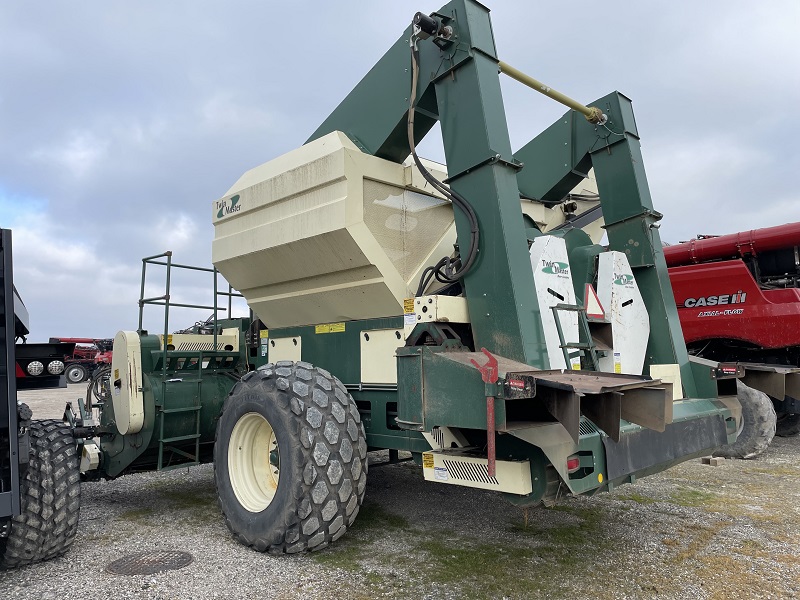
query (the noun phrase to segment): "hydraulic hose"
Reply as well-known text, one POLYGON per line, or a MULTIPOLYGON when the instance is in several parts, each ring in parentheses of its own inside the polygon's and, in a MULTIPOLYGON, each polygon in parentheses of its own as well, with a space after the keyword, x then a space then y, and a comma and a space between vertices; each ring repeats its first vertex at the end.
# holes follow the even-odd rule
POLYGON ((467 251, 456 258, 444 257, 432 267, 428 267, 423 271, 417 291, 416 296, 421 296, 433 277, 438 281, 445 284, 455 283, 466 275, 472 267, 477 257, 480 235, 477 215, 473 208, 465 198, 433 177, 424 166, 417 155, 413 129, 414 123, 415 105, 419 73, 419 51, 412 42, 411 48, 412 68, 412 80, 408 114, 407 128, 410 151, 416 166, 426 181, 435 189, 447 198, 464 213, 468 220, 470 227, 470 242, 467 251))

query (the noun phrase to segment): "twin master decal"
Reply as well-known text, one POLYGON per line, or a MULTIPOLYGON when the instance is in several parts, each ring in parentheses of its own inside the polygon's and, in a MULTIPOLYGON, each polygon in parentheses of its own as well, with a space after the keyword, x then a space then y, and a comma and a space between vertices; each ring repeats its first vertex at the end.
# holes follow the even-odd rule
POLYGON ((614 273, 614 278, 613 283, 616 285, 620 285, 631 288, 633 287, 634 277, 630 274, 623 274, 614 273))
POLYGON ((234 195, 228 201, 227 199, 216 202, 217 214, 217 218, 221 218, 227 215, 238 212, 242 207, 239 203, 240 197, 239 195, 234 195))
POLYGON ((561 262, 554 261, 550 261, 542 260, 542 268, 541 270, 543 273, 560 275, 565 276, 569 275, 569 264, 561 262))

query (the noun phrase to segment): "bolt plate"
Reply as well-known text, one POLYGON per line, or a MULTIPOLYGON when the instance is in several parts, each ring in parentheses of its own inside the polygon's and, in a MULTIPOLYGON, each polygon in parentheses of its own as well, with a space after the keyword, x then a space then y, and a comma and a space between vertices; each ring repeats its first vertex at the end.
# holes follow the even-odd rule
POLYGON ((109 564, 106 568, 107 572, 119 575, 149 575, 164 571, 181 569, 193 562, 193 556, 187 552, 177 551, 148 551, 125 556, 109 564))

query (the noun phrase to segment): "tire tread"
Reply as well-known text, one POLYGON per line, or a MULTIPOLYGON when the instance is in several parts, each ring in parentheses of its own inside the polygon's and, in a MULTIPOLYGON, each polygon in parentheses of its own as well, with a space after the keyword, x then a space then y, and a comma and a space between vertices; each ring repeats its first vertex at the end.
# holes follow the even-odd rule
POLYGON ((215 448, 215 474, 220 505, 227 527, 239 542, 261 552, 288 553, 320 550, 343 535, 353 522, 364 497, 368 462, 364 429, 355 402, 339 380, 326 371, 310 364, 281 361, 276 364, 268 364, 237 384, 225 402, 222 414, 256 393, 263 402, 274 402, 280 409, 284 420, 289 423, 290 446, 295 472, 286 472, 293 486, 292 501, 283 507, 267 533, 257 534, 235 518, 235 496, 228 493, 231 484, 221 480, 222 474, 217 466, 221 460, 228 460, 223 454, 221 440, 231 432, 221 430, 227 421, 220 417, 215 448), (342 440, 349 442, 354 437, 351 448, 342 452, 342 440))
POLYGON ((66 552, 74 540, 78 528, 81 488, 80 483, 79 460, 74 440, 68 425, 56 420, 39 420, 32 422, 29 429, 31 440, 31 453, 27 469, 21 480, 21 515, 12 518, 10 536, 0 540, 0 565, 4 568, 19 567, 54 558, 66 552))

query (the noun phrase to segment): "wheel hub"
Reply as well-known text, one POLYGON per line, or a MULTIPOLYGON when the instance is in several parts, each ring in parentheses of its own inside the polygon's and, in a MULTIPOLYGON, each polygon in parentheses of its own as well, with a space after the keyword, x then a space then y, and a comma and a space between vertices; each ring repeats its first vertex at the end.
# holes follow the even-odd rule
POLYGON ((261 512, 269 506, 275 496, 280 476, 280 458, 277 439, 273 428, 264 416, 258 413, 247 413, 238 420, 231 434, 228 451, 228 467, 230 480, 234 494, 243 507, 250 512, 261 512))

